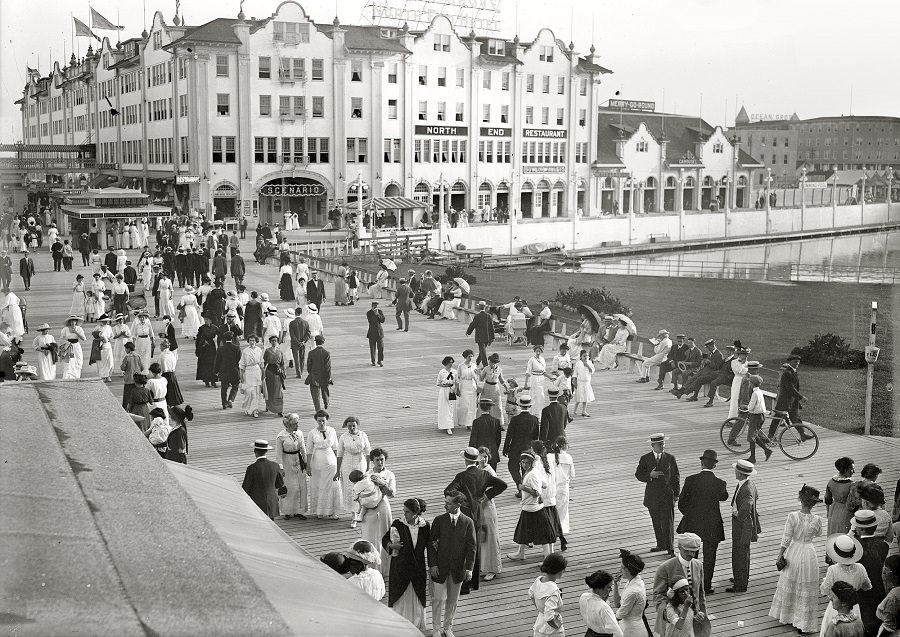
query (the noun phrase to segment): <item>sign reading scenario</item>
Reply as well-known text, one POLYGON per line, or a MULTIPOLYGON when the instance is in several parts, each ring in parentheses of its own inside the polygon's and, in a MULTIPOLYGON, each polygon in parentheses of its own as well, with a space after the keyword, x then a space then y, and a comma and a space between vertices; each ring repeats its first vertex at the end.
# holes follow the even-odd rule
POLYGON ((276 197, 296 197, 317 196, 324 195, 326 191, 324 187, 320 184, 299 184, 277 185, 270 184, 260 188, 259 194, 263 196, 276 197))
MULTIPOLYGON (((448 18, 455 29, 459 32, 467 33, 471 31, 486 33, 496 33, 500 31, 500 0, 369 0, 364 10, 367 14, 370 10, 373 24, 384 27, 400 28, 405 24, 414 31, 427 29, 436 16, 442 15, 448 18)), ((450 41, 446 45, 449 51, 450 41)), ((441 42, 434 45, 443 46, 441 42)))

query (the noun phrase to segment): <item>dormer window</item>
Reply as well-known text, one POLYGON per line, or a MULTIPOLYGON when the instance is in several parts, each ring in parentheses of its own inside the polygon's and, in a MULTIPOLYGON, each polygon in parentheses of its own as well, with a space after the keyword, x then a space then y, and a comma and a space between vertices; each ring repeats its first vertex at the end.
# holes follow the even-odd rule
POLYGON ((555 48, 552 46, 540 46, 540 61, 553 62, 554 53, 553 49, 555 48))
POLYGON ((488 42, 488 55, 505 55, 505 48, 506 44, 504 40, 498 39, 490 39, 488 42))
POLYGON ((440 34, 434 34, 434 51, 441 52, 450 52, 450 35, 440 34))
POLYGON ((380 37, 384 39, 390 39, 396 37, 397 33, 395 29, 385 28, 380 28, 380 37))
POLYGON ((720 142, 716 142, 718 143, 713 144, 712 151, 715 154, 723 154, 724 152, 724 145, 720 142))
POLYGON ((641 140, 636 143, 636 152, 646 153, 649 149, 649 145, 647 141, 641 140))
POLYGON ((156 51, 162 47, 162 31, 158 31, 153 33, 153 47, 156 51))

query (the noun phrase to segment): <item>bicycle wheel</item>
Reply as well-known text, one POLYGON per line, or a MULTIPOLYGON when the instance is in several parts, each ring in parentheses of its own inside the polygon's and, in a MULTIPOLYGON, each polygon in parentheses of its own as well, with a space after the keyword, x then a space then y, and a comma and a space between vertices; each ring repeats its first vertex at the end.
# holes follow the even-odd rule
POLYGON ((814 430, 807 426, 802 424, 794 424, 783 429, 778 438, 778 444, 783 453, 790 458, 797 460, 804 460, 810 458, 817 452, 819 445, 819 440, 817 435, 814 430))
POLYGON ((746 425, 746 419, 738 417, 734 417, 726 420, 722 425, 720 429, 720 437, 723 444, 728 450, 734 453, 747 453, 749 450, 749 446, 745 446, 739 439, 746 425))

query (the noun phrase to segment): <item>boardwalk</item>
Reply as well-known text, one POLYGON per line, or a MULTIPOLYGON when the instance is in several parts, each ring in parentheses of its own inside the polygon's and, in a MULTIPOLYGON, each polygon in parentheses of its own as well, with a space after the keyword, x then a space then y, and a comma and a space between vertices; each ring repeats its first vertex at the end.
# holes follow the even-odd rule
MULTIPOLYGON (((634 383, 635 376, 614 370, 594 374, 595 402, 590 419, 578 419, 567 429, 577 473, 572 488, 570 547, 566 554, 571 564, 561 583, 565 601, 564 618, 569 634, 583 634, 584 626, 577 609, 577 598, 584 590, 583 577, 599 567, 616 573, 619 547, 642 553, 648 564, 643 578, 650 588, 655 569, 665 556, 646 553, 654 543, 649 516, 640 505, 643 486, 633 476, 638 457, 647 451, 647 434, 661 430, 671 437, 668 450, 676 455, 683 477, 699 470, 698 456, 707 447, 722 453, 718 473, 733 491, 734 475, 716 432, 727 408, 704 409, 634 383)), ((370 367, 365 337, 367 298, 354 307, 336 307, 327 301, 322 313, 328 347, 333 357, 335 385, 332 392, 331 422, 338 425, 350 413, 358 416, 373 445, 386 448, 390 454, 388 465, 397 475, 398 492, 391 505, 397 516, 406 497, 419 496, 429 502, 428 518, 440 513, 441 489, 464 466, 458 452, 468 444, 465 430, 449 436, 436 430, 436 378, 443 355, 459 356, 471 343, 461 322, 429 321, 414 313, 409 333, 395 332, 389 307, 386 327, 385 368, 370 367)), ((776 451, 757 476, 763 534, 752 550, 750 591, 740 596, 724 593, 730 572, 730 541, 721 543, 714 585, 718 591, 708 599, 715 635, 795 635, 793 627, 781 627, 766 617, 777 578, 774 564, 786 514, 797 507, 796 492, 804 482, 822 489, 833 472, 832 460, 844 454, 855 458, 858 469, 869 460, 885 469, 882 479, 890 502, 899 472, 900 441, 849 436, 819 429, 822 445, 814 459, 797 464, 776 451)), ((194 378, 195 362, 192 343, 181 339, 178 380, 197 417, 190 427, 190 465, 240 478, 251 459, 250 443, 257 437, 273 439, 282 426, 276 417, 247 418, 238 409, 221 411, 218 389, 207 389, 194 378)), ((461 636, 529 635, 535 614, 526 591, 539 572, 540 552, 534 548, 525 563, 506 562, 498 578, 461 601, 454 632, 461 636)), ((28 298, 30 326, 49 321, 56 335, 70 303, 70 275, 50 273, 50 258, 44 250, 37 256, 38 274, 28 298)), ((311 555, 344 549, 358 537, 358 531, 349 528, 347 522, 279 520, 277 524, 311 555)), ((284 409, 300 413, 304 432, 314 427, 308 389, 289 372, 284 409)), ((504 553, 512 550, 512 534, 520 508, 510 491, 497 498, 497 508, 504 553)), ((278 301, 276 268, 248 263, 247 288, 268 292, 281 310, 292 304, 278 301)), ((522 380, 529 349, 497 344, 506 376, 522 380)), ((728 502, 721 507, 730 537, 728 502)), ((817 542, 824 575, 823 539, 817 542)), ((95 368, 85 366, 85 377, 96 375, 95 368)), ((510 480, 504 463, 499 477, 510 480)), ((118 395, 121 385, 114 383, 109 389, 118 395)))

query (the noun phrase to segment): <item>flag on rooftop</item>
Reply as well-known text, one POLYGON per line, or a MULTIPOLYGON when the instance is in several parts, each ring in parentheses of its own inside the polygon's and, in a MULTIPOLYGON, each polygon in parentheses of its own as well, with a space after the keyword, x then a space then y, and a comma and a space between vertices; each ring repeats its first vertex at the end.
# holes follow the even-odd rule
POLYGON ((123 30, 124 26, 118 26, 114 25, 107 19, 94 9, 90 7, 91 17, 91 27, 93 28, 109 30, 123 30))
POLYGON ((80 36, 93 37, 100 41, 100 38, 84 23, 77 18, 73 17, 75 28, 75 35, 80 36))

